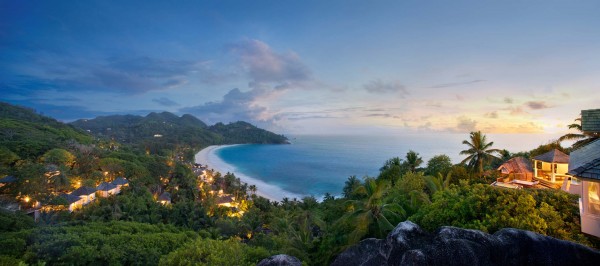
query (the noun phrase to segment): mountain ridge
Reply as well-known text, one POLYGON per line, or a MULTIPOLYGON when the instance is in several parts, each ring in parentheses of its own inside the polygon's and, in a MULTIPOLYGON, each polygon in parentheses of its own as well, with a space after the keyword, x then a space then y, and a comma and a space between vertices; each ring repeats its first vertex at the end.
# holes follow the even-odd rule
POLYGON ((226 124, 220 122, 214 125, 209 126, 198 118, 190 114, 184 114, 180 116, 166 111, 160 113, 152 112, 145 116, 133 115, 118 115, 102 116, 92 119, 81 119, 68 123, 101 138, 107 138, 130 144, 142 144, 157 141, 161 142, 184 143, 199 148, 211 145, 228 144, 247 144, 251 143, 262 144, 283 144, 288 142, 286 137, 257 127, 247 122, 240 121, 226 124))

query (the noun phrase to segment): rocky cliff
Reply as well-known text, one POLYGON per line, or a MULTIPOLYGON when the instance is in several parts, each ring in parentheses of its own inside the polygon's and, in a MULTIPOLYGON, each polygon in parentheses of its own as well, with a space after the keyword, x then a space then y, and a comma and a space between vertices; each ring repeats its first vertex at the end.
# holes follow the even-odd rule
POLYGON ((448 227, 442 227, 432 234, 425 232, 417 225, 409 221, 400 223, 385 239, 366 239, 349 248, 338 256, 332 265, 346 266, 353 265, 442 265, 446 266, 457 265, 600 265, 600 252, 582 245, 549 237, 528 231, 508 228, 499 231, 492 235, 480 231, 448 227))

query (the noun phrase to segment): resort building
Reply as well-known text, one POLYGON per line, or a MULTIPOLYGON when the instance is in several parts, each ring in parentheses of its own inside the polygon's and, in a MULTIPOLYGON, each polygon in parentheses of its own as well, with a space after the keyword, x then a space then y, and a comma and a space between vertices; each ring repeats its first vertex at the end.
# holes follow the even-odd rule
POLYGON ((82 205, 85 205, 95 200, 95 195, 97 190, 94 188, 89 187, 85 186, 83 186, 79 188, 70 193, 70 195, 76 196, 81 198, 83 201, 82 205))
POLYGON ((569 156, 559 150, 555 149, 553 150, 533 158, 533 166, 534 180, 539 181, 541 185, 551 188, 557 189, 561 188, 564 180, 570 177, 567 173, 569 170, 569 156))
POLYGON ((163 192, 158 198, 158 202, 164 205, 168 205, 171 204, 171 194, 168 192, 163 192))
POLYGON ((235 197, 234 197, 231 195, 223 195, 219 197, 217 201, 218 206, 227 207, 237 207, 237 203, 235 203, 235 197))
POLYGON ((119 193, 118 188, 118 186, 112 183, 103 182, 96 188, 99 196, 102 197, 108 197, 115 194, 119 193))
MULTIPOLYGON (((600 139, 596 139, 583 146, 578 148, 571 153, 571 161, 569 165, 569 174, 573 175, 580 184, 581 188, 579 204, 580 208, 581 224, 581 232, 600 237, 600 139)), ((589 135, 600 134, 600 109, 594 110, 582 110, 582 130, 589 135)))
POLYGON ((128 186, 129 184, 128 180, 126 178, 122 177, 117 177, 116 179, 111 182, 111 184, 116 185, 117 187, 116 191, 115 195, 116 194, 120 193, 122 187, 124 186, 128 186))
POLYGON ((68 205, 68 210, 71 212, 80 208, 84 205, 85 199, 71 194, 63 194, 62 197, 67 201, 68 205))
POLYGON ((496 169, 500 172, 500 177, 491 185, 501 187, 512 188, 535 187, 539 182, 533 180, 534 173, 532 168, 531 161, 523 157, 516 157, 512 158, 501 165, 496 169))
POLYGON ((527 159, 523 157, 515 157, 507 161, 497 168, 503 178, 509 178, 507 179, 512 180, 533 181, 533 170, 531 162, 527 159))

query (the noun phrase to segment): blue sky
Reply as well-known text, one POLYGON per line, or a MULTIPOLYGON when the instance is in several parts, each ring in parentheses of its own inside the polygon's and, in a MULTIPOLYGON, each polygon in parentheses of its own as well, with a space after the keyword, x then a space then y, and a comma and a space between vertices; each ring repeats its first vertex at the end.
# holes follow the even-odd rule
POLYGON ((211 1, 0 1, 0 100, 33 108, 45 114, 65 121, 111 114, 146 114, 152 111, 169 111, 179 114, 190 113, 209 123, 245 120, 282 133, 415 132, 466 132, 480 130, 491 133, 555 133, 564 131, 582 109, 600 108, 600 1, 211 1))

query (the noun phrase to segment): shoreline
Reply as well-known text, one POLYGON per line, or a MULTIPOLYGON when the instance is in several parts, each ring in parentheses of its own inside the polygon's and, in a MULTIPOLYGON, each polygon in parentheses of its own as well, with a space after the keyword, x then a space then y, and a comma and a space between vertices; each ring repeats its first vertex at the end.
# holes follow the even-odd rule
POLYGON ((290 199, 296 198, 300 201, 303 196, 286 191, 279 187, 265 182, 265 181, 250 177, 240 172, 232 165, 228 164, 216 155, 216 151, 225 148, 244 144, 234 144, 232 145, 212 145, 203 149, 195 155, 195 162, 203 165, 207 165, 208 168, 220 172, 223 176, 228 172, 233 173, 240 181, 249 185, 255 185, 257 189, 256 191, 256 195, 266 198, 272 201, 282 201, 282 199, 286 197, 290 199))

